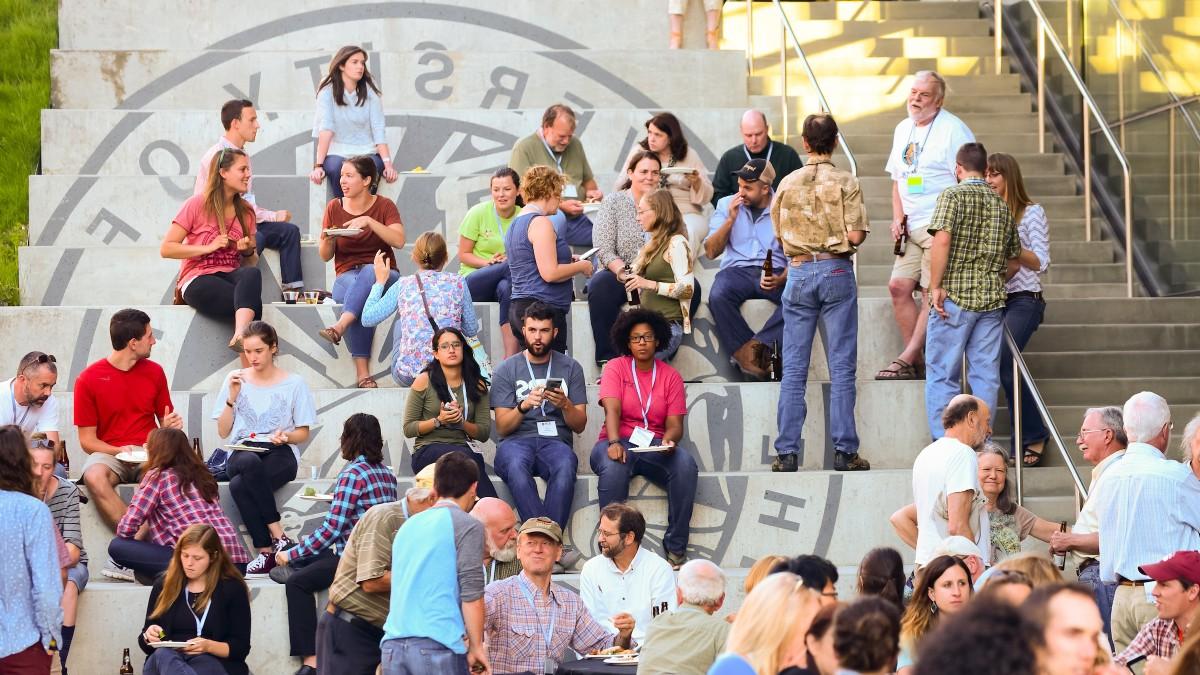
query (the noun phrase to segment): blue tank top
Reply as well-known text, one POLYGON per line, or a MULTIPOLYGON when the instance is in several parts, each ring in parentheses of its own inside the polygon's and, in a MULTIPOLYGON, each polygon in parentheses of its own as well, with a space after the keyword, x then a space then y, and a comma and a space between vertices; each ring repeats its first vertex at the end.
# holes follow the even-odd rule
MULTIPOLYGON (((538 270, 534 254, 533 246, 528 236, 531 223, 540 214, 533 212, 520 214, 512 221, 505 239, 505 247, 511 280, 511 299, 535 298, 564 311, 569 311, 571 302, 574 298, 571 278, 558 282, 548 283, 541 276, 538 270)), ((567 264, 571 262, 571 250, 563 238, 556 237, 556 255, 558 264, 567 264)))

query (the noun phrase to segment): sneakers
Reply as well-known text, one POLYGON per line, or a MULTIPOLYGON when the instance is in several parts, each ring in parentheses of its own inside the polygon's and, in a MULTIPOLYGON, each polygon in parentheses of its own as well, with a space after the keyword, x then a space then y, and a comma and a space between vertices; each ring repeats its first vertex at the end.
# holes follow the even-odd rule
POLYGON ((295 545, 295 543, 286 536, 275 541, 272 546, 270 552, 261 552, 247 565, 245 578, 261 578, 269 576, 270 573, 277 565, 275 558, 275 554, 295 545))
POLYGON ((865 459, 860 457, 858 453, 850 454, 838 452, 835 455, 834 469, 837 471, 865 471, 870 470, 870 463, 865 459))
POLYGON ((673 570, 678 571, 688 560, 686 552, 675 553, 667 551, 666 560, 671 566, 673 570))
POLYGON ((137 581, 133 570, 119 565, 109 558, 100 573, 105 577, 113 580, 134 583, 137 581))
POLYGON ((317 675, 317 670, 310 666, 306 665, 302 665, 297 671, 295 671, 294 675, 317 675))
POLYGON ((771 465, 772 472, 796 472, 798 469, 798 463, 797 454, 784 454, 778 455, 771 465))

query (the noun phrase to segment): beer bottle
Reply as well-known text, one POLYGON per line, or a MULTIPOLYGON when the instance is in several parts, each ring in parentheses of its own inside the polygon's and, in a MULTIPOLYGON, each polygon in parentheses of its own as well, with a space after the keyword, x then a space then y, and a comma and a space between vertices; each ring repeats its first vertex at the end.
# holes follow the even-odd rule
POLYGON ((907 215, 902 217, 900 228, 901 227, 900 237, 896 240, 893 251, 895 256, 900 257, 904 257, 906 246, 908 241, 907 228, 907 215))
POLYGON ((199 437, 193 437, 192 442, 193 449, 200 461, 204 462, 205 460, 199 437))
POLYGON ((119 675, 133 675, 134 671, 130 657, 130 648, 124 648, 122 660, 122 664, 119 671, 119 675))
POLYGON ((781 381, 783 372, 782 356, 779 347, 778 340, 772 342, 771 352, 769 356, 768 371, 768 377, 770 381, 777 382, 781 381))
MULTIPOLYGON (((1066 556, 1065 551, 1055 552, 1053 559, 1054 563, 1059 570, 1065 570, 1066 556)), ((1067 530, 1067 523, 1064 520, 1060 523, 1060 527, 1059 531, 1065 533, 1067 530)))
POLYGON ((766 285, 768 277, 773 277, 775 273, 771 253, 772 252, 768 251, 764 260, 760 277, 760 285, 766 285))
MULTIPOLYGON (((636 289, 631 290, 627 290, 627 303, 632 306, 640 305, 640 292, 636 289)), ((626 280, 632 276, 632 270, 628 263, 623 268, 626 280)))

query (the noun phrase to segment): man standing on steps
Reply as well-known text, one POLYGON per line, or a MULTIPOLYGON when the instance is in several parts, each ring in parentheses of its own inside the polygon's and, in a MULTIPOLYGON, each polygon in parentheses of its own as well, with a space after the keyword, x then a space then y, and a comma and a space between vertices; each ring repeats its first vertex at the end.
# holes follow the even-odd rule
POLYGON ((1072 552, 1078 580, 1091 587, 1102 616, 1105 634, 1111 635, 1111 610, 1117 583, 1101 581, 1100 577, 1099 534, 1098 491, 1102 486, 1101 478, 1109 468, 1124 456, 1128 442, 1124 429, 1122 410, 1115 406, 1087 409, 1076 442, 1085 460, 1094 465, 1088 490, 1088 496, 1070 532, 1052 534, 1050 544, 1051 552, 1072 552))
POLYGON ((830 430, 835 453, 834 468, 839 471, 870 470, 869 462, 858 455, 859 440, 854 420, 858 322, 857 290, 852 257, 870 231, 858 178, 832 165, 831 156, 837 144, 838 127, 831 115, 810 115, 803 123, 802 142, 808 155, 805 166, 782 180, 771 209, 772 221, 785 253, 790 259, 782 300, 784 329, 782 381, 778 404, 776 449, 778 456, 771 468, 777 472, 796 472, 803 443, 801 435, 807 412, 805 397, 813 339, 819 324, 823 327, 823 339, 832 382, 829 409, 830 430))
POLYGON ((891 235, 895 242, 906 236, 907 242, 896 259, 889 284, 895 319, 905 346, 900 355, 875 376, 882 380, 903 380, 920 379, 923 368, 927 314, 932 237, 927 230, 939 195, 943 190, 956 184, 955 159, 958 149, 964 144, 975 140, 973 133, 958 117, 943 109, 946 87, 944 79, 934 71, 921 71, 916 73, 906 104, 908 116, 897 125, 886 169, 892 179, 892 208, 891 235), (913 293, 918 287, 923 291, 923 301, 918 305, 913 302, 913 293))
MULTIPOLYGON (((84 482, 104 521, 113 529, 128 509, 114 488, 121 483, 137 483, 143 465, 120 460, 115 456, 123 452, 145 452, 144 444, 150 432, 159 426, 177 429, 183 429, 183 419, 174 411, 163 367, 149 359, 156 340, 147 314, 137 309, 121 309, 111 316, 109 330, 113 350, 108 357, 91 364, 78 375, 74 387, 74 419, 81 447, 88 456, 82 471, 84 482)), ((110 559, 102 571, 103 576, 133 582, 134 577, 132 570, 118 566, 110 559)))
POLYGON ((544 112, 540 128, 534 133, 518 141, 513 147, 509 166, 522 176, 531 166, 542 165, 553 167, 567 178, 558 212, 550 216, 556 232, 570 245, 591 247, 592 243, 592 223, 583 210, 584 200, 592 203, 600 201, 603 195, 598 186, 580 140, 574 136, 576 128, 576 114, 569 106, 559 103, 551 106, 544 112))
MULTIPOLYGON (((258 205, 253 192, 253 177, 248 191, 243 197, 253 206, 257 223, 256 234, 257 251, 261 255, 264 247, 279 251, 282 290, 301 290, 304 285, 302 275, 299 228, 290 222, 291 213, 286 210, 270 211, 258 205)), ((221 109, 221 121, 226 133, 201 157, 194 189, 194 195, 201 195, 205 193, 212 161, 222 150, 234 148, 243 150, 246 144, 255 141, 260 125, 252 102, 244 99, 235 99, 226 102, 221 109)))
POLYGON ((931 437, 938 439, 942 432, 942 410, 951 398, 962 391, 962 361, 965 353, 972 393, 983 400, 994 416, 1000 383, 999 378, 1000 347, 1003 339, 1003 311, 1007 298, 1005 279, 1015 273, 1021 249, 1018 231, 1007 203, 988 187, 982 176, 988 164, 986 149, 980 143, 966 143, 957 153, 955 170, 961 184, 942 191, 928 229, 932 236, 930 278, 930 305, 926 343, 928 362, 925 399, 931 437))
POLYGON ((757 380, 767 377, 771 344, 781 341, 783 329, 782 311, 779 307, 786 275, 786 259, 771 223, 770 210, 773 199, 774 168, 764 159, 752 159, 734 173, 738 182, 738 193, 721 199, 709 222, 709 233, 703 244, 705 255, 711 259, 722 258, 708 300, 720 348, 747 375, 757 380), (752 331, 741 313, 741 306, 751 299, 766 299, 777 306, 758 333, 752 331), (771 259, 773 275, 764 275, 764 261, 771 259))
POLYGON ((740 124, 740 132, 744 142, 725 151, 719 160, 712 181, 714 192, 711 204, 715 207, 720 200, 738 193, 739 186, 734 175, 742 165, 754 159, 763 159, 772 165, 775 178, 771 187, 777 188, 781 180, 802 166, 800 158, 796 150, 785 142, 776 142, 771 139, 769 133, 769 125, 765 114, 761 110, 749 109, 743 114, 740 124))

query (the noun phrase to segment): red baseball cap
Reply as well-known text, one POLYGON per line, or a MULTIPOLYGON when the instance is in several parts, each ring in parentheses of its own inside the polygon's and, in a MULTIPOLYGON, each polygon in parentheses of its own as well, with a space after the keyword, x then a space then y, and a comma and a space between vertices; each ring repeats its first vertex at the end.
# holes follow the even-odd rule
POLYGON ((1157 563, 1143 565, 1137 569, 1158 583, 1173 580, 1181 580, 1195 584, 1200 583, 1200 551, 1180 551, 1157 563))

